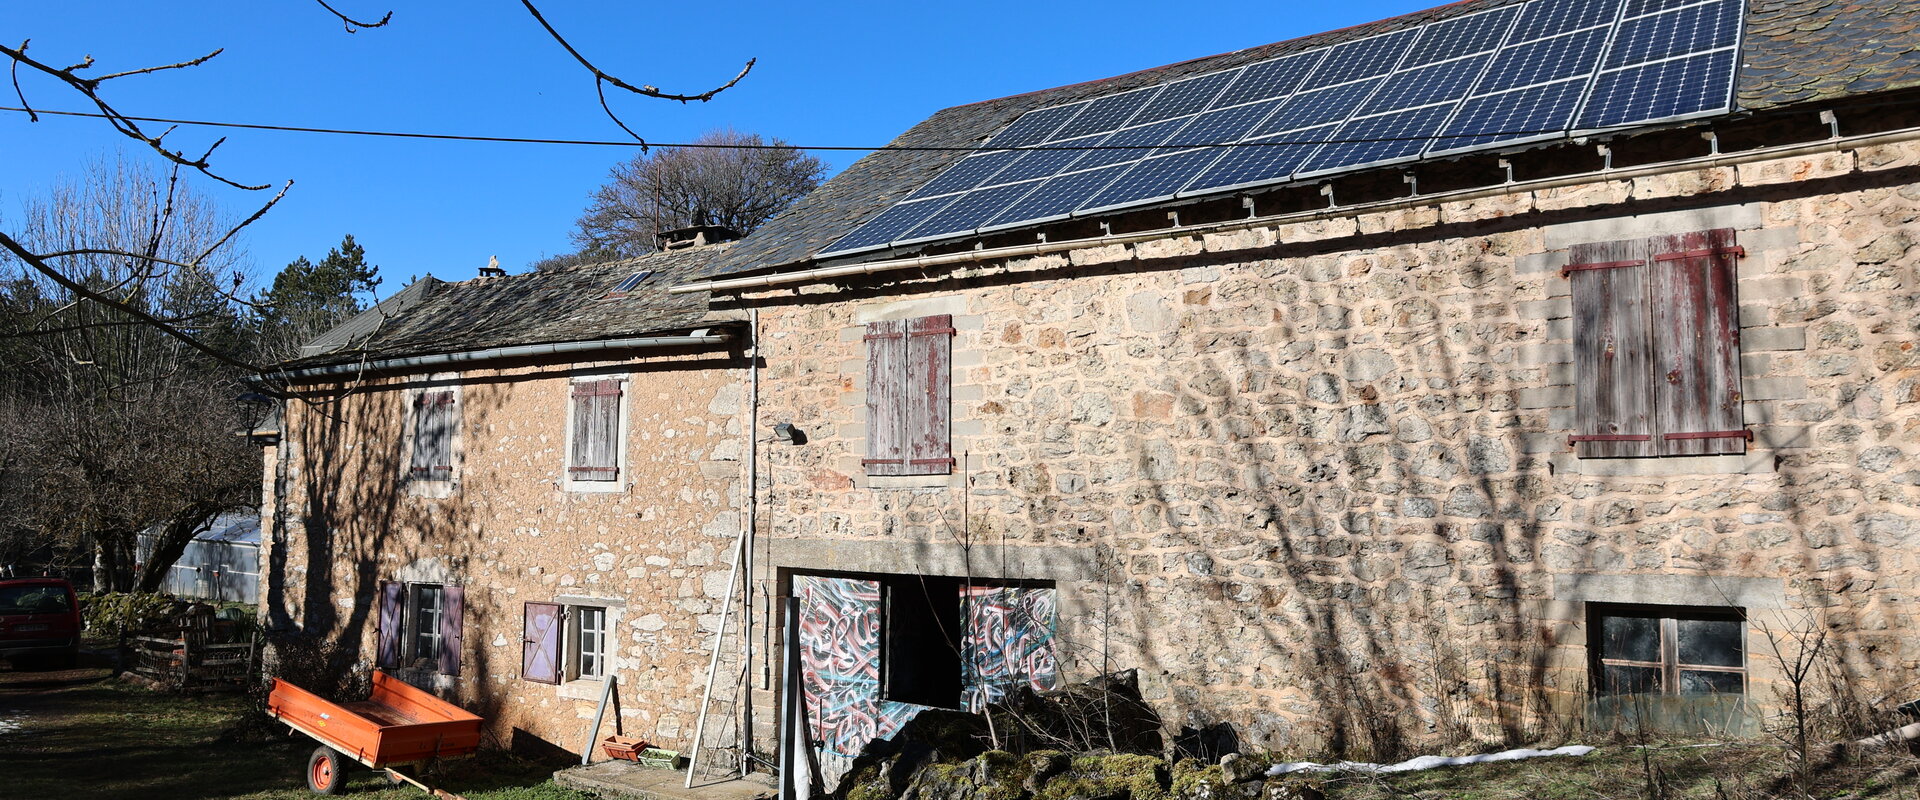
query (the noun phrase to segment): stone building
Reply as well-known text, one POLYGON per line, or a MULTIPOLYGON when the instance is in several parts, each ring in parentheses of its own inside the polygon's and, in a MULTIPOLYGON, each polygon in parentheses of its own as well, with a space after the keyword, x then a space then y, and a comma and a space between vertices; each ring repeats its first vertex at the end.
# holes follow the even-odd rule
POLYGON ((375 662, 382 593, 399 592, 404 631, 413 585, 465 587, 459 670, 415 674, 531 736, 566 737, 587 692, 526 681, 529 602, 606 607, 610 667, 645 697, 624 707, 648 736, 685 748, 723 598, 746 614, 743 674, 759 707, 798 677, 804 728, 752 730, 761 755, 804 742, 829 774, 926 707, 971 708, 1006 694, 1131 669, 1169 732, 1211 747, 1385 753, 1428 739, 1537 738, 1577 726, 1667 725, 1751 733, 1777 707, 1789 661, 1818 662, 1821 691, 1873 707, 1920 697, 1913 545, 1920 541, 1919 423, 1920 11, 1897 1, 1469 0, 1400 18, 1116 77, 941 110, 739 242, 626 264, 428 287, 339 335, 361 343, 293 365, 310 405, 291 404, 273 476, 283 501, 270 529, 268 608, 307 631, 344 631, 375 662), (608 376, 624 376, 620 492, 582 490, 568 416, 608 376), (420 461, 417 409, 450 392, 455 437, 420 461), (637 269, 654 273, 633 304, 588 299, 637 269), (439 364, 418 357, 556 342, 565 347, 439 364), (731 596, 725 549, 739 534, 753 581, 731 596), (677 339, 674 347, 634 349, 631 336, 677 339))
POLYGON ((829 772, 925 706, 961 707, 1022 682, 1040 687, 1131 668, 1170 732, 1208 732, 1242 746, 1386 753, 1427 738, 1531 737, 1566 726, 1673 725, 1752 732, 1784 688, 1782 665, 1825 630, 1821 679, 1870 706, 1920 697, 1913 547, 1920 533, 1917 223, 1920 216, 1920 41, 1911 3, 1470 1, 1351 29, 938 112, 727 251, 711 278, 674 287, 757 316, 761 415, 805 434, 767 452, 755 543, 783 595, 795 596, 809 738, 829 772), (1288 59, 1347 70, 1317 84, 1288 59), (1178 115, 1203 133, 1184 141, 1160 124, 1178 115))
POLYGON ((268 447, 262 616, 276 633, 333 643, 321 653, 341 669, 385 668, 487 717, 495 744, 580 752, 607 677, 616 679, 619 721, 627 733, 673 749, 691 743, 739 530, 744 480, 740 432, 742 340, 738 326, 707 320, 705 298, 665 296, 664 285, 699 275, 725 243, 611 263, 508 276, 497 273, 454 284, 427 278, 327 334, 272 378, 290 393, 278 443, 268 447))

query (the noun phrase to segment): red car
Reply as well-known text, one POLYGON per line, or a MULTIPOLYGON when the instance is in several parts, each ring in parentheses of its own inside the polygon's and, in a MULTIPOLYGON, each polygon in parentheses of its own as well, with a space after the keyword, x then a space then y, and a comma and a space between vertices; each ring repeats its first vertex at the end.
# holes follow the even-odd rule
POLYGON ((7 659, 17 670, 32 665, 55 668, 71 668, 77 659, 82 627, 81 617, 73 588, 67 580, 54 578, 0 579, 0 659, 7 659))

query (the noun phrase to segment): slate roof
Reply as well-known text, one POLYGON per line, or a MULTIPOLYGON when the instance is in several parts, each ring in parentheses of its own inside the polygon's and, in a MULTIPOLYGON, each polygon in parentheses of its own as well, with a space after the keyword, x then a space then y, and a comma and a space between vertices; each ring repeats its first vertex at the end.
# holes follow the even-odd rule
POLYGON ((342 324, 315 341, 329 344, 328 351, 282 364, 283 368, 311 367, 362 360, 470 351, 506 346, 599 340, 702 327, 709 300, 704 293, 669 295, 665 287, 708 276, 715 258, 725 252, 730 243, 703 247, 661 252, 633 259, 456 282, 422 279, 388 301, 342 324), (621 280, 643 270, 654 273, 623 298, 601 299, 621 280), (409 302, 393 303, 405 295, 409 302))
MULTIPOLYGON (((1920 3, 1913 0, 1749 0, 1743 67, 1735 88, 1739 106, 1757 109, 1920 85, 1920 3)), ((962 151, 879 151, 866 156, 740 242, 717 263, 715 274, 742 273, 799 264, 908 194, 966 154, 962 151)), ((943 109, 891 142, 890 147, 973 147, 1029 110, 1150 85, 1514 3, 1520 0, 1467 0, 1382 21, 1094 81, 943 109)))

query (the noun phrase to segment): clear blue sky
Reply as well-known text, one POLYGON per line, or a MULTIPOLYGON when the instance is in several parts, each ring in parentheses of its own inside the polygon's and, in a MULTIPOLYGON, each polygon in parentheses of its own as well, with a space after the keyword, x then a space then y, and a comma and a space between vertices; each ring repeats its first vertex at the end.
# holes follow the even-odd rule
MULTIPOLYGON (((685 141, 721 125, 805 144, 881 145, 939 108, 1108 76, 1371 21, 1437 4, 1437 0, 1348 0, 1344 2, 1042 2, 676 3, 544 0, 541 10, 590 58, 629 81, 692 94, 724 81, 751 56, 760 61, 746 81, 709 103, 685 105, 637 97, 614 97, 624 118, 652 142, 685 141)), ((107 0, 86 4, 13 1, 0 21, 0 37, 10 46, 31 37, 30 55, 64 66, 92 53, 100 73, 172 62, 224 47, 225 54, 196 69, 109 82, 105 96, 127 114, 322 127, 585 139, 622 138, 598 108, 591 77, 542 32, 516 0, 330 0, 337 9, 363 19, 394 11, 390 26, 350 34, 312 0, 208 0, 191 4, 107 0)), ((410 275, 468 278, 493 255, 514 272, 543 255, 568 252, 571 223, 611 165, 633 154, 623 148, 421 141, 184 128, 169 138, 192 153, 227 134, 214 163, 232 177, 253 183, 296 181, 289 198, 250 231, 245 245, 260 275, 269 276, 297 255, 320 256, 345 233, 353 233, 387 277, 382 293, 398 290, 410 275)), ((0 225, 13 216, 19 202, 93 158, 138 146, 109 132, 103 122, 0 113, 0 225)), ((22 74, 31 101, 40 108, 84 110, 83 100, 66 88, 22 74)), ((266 197, 199 181, 199 187, 242 216, 266 197)), ((820 153, 837 172, 859 154, 820 153)), ((18 105, 10 93, 0 92, 0 105, 18 105)))

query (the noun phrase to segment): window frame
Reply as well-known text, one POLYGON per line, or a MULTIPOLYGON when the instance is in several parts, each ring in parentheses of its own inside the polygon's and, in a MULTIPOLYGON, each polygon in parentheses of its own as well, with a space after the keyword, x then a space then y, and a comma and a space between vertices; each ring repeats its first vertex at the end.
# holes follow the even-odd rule
POLYGON ((1574 245, 1560 274, 1567 281, 1572 311, 1574 419, 1568 447, 1580 458, 1658 457, 1744 454, 1753 435, 1743 412, 1737 261, 1746 255, 1733 229, 1721 228, 1689 233, 1574 245))
POLYGON ((434 665, 433 670, 437 671, 446 644, 442 633, 447 607, 445 584, 408 582, 406 588, 405 641, 406 663, 417 664, 423 659, 434 665), (421 599, 427 593, 434 595, 435 601, 431 617, 433 623, 430 627, 423 624, 427 613, 421 599), (431 653, 423 653, 422 648, 431 640, 431 653))
POLYGON ((561 472, 561 486, 564 491, 584 493, 614 493, 626 491, 630 481, 630 460, 628 456, 629 420, 631 406, 632 384, 630 375, 625 374, 577 375, 568 380, 564 397, 565 409, 561 472), (576 479, 573 468, 575 451, 575 429, 584 422, 580 419, 579 404, 573 392, 578 385, 611 381, 617 383, 616 441, 612 443, 615 473, 612 480, 576 479))
MULTIPOLYGON (((1660 691, 1649 693, 1665 697, 1702 696, 1699 692, 1691 694, 1680 691, 1682 671, 1709 672, 1738 675, 1740 680, 1739 696, 1750 696, 1751 663, 1745 609, 1737 607, 1683 606, 1632 604, 1589 603, 1587 613, 1590 693, 1596 697, 1617 697, 1641 693, 1608 691, 1605 668, 1611 666, 1660 669, 1660 691), (1678 623, 1684 621, 1736 622, 1740 624, 1739 666, 1683 663, 1679 659, 1678 623), (1651 619, 1657 624, 1659 662, 1607 657, 1603 620, 1610 618, 1651 619)), ((1733 694, 1728 692, 1713 692, 1703 696, 1733 694)))
POLYGON ((562 670, 567 681, 585 680, 598 681, 604 680, 610 671, 611 648, 609 640, 612 633, 613 612, 608 606, 580 604, 563 605, 564 631, 562 653, 562 670), (599 624, 594 633, 596 649, 592 654, 598 670, 590 674, 584 669, 588 654, 584 646, 587 628, 582 624, 588 611, 597 613, 599 624))
POLYGON ((450 498, 457 490, 463 473, 464 445, 464 388, 460 382, 461 372, 431 374, 421 385, 406 389, 404 398, 401 459, 399 463, 399 479, 410 495, 432 498, 450 498), (422 420, 423 398, 441 393, 449 397, 445 434, 445 451, 447 463, 444 470, 434 470, 423 473, 417 472, 414 462, 421 449, 419 426, 422 420))

